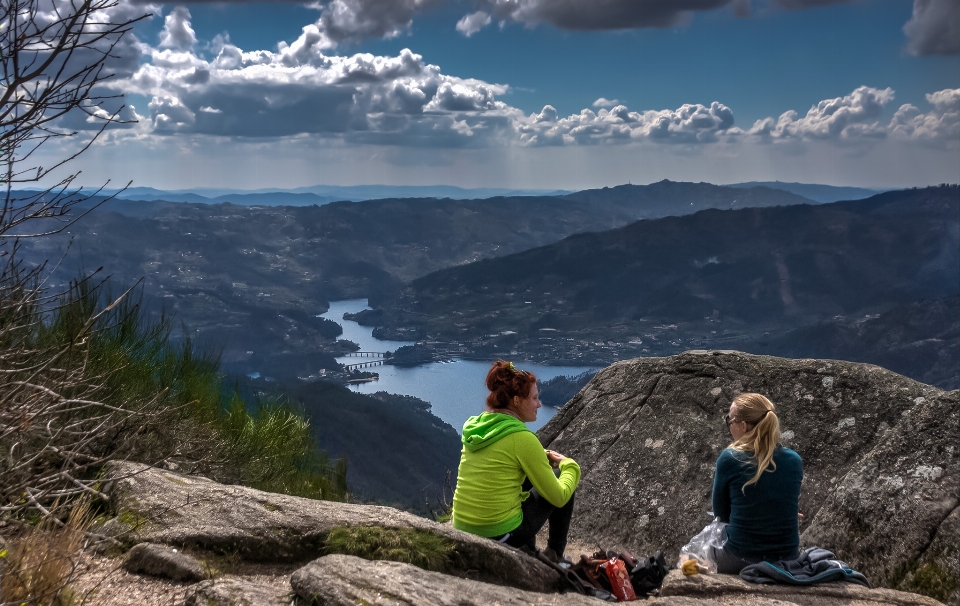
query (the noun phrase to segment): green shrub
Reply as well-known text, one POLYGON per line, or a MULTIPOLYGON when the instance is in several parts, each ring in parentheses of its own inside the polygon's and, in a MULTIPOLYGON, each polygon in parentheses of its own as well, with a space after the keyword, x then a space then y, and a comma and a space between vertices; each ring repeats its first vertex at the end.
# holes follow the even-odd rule
MULTIPOLYGON (((221 482, 241 483, 265 490, 329 500, 344 500, 347 496, 345 461, 330 462, 311 434, 309 423, 301 412, 277 400, 249 403, 223 388, 218 355, 200 349, 187 338, 176 344, 169 315, 148 316, 139 299, 129 294, 115 303, 107 287, 87 279, 74 281, 56 304, 41 312, 41 305, 20 309, 11 320, 17 330, 0 330, 0 348, 17 350, 19 363, 27 374, 32 363, 47 373, 38 380, 63 397, 80 399, 97 405, 67 407, 53 423, 67 425, 85 422, 97 431, 92 439, 84 441, 85 457, 91 461, 125 458, 150 463, 165 460, 188 472, 200 473, 221 482), (70 374, 72 382, 59 381, 58 376, 70 374), (97 420, 109 414, 109 423, 97 424, 97 420)), ((47 435, 38 434, 37 448, 49 453, 58 451, 43 442, 47 435)), ((91 466, 86 472, 92 477, 98 471, 91 466)), ((50 458, 49 465, 54 470, 58 463, 50 458)), ((0 449, 7 451, 10 445, 0 443, 0 449)))
POLYGON ((235 392, 229 406, 219 425, 231 448, 231 458, 240 463, 241 483, 266 491, 330 500, 343 500, 346 495, 346 461, 340 459, 332 467, 326 454, 318 450, 308 422, 303 415, 289 404, 271 400, 259 403, 253 415, 248 412, 246 402, 235 392))

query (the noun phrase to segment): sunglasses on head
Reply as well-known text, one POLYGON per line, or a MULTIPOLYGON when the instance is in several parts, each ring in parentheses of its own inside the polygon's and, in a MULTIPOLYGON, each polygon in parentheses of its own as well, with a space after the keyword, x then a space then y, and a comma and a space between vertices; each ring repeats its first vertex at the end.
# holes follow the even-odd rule
POLYGON ((511 371, 519 374, 522 376, 527 376, 529 373, 526 371, 518 368, 511 362, 507 363, 507 368, 511 371))

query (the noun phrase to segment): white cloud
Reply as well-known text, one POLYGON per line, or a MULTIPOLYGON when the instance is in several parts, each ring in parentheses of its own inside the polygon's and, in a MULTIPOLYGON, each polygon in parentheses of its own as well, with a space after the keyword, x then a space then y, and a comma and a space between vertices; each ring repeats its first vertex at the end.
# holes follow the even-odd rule
POLYGON ((593 102, 592 107, 603 108, 613 107, 622 104, 618 99, 609 100, 603 97, 599 98, 593 102))
POLYGON ((415 13, 427 7, 432 0, 332 0, 320 3, 324 10, 316 24, 318 28, 327 38, 335 43, 360 41, 370 38, 393 38, 408 31, 415 13))
POLYGON ((892 135, 896 137, 930 143, 941 143, 954 148, 960 146, 960 89, 947 89, 926 95, 926 100, 935 108, 927 113, 921 113, 919 109, 911 104, 903 104, 895 114, 888 127, 892 135))
POLYGON ((456 26, 456 30, 465 36, 469 37, 476 33, 491 23, 491 15, 484 11, 477 11, 477 12, 466 15, 457 22, 456 26))
POLYGON ((915 55, 950 55, 960 53, 960 3, 956 0, 914 0, 912 18, 902 27, 907 39, 907 51, 915 55))
POLYGON ((194 31, 191 26, 190 21, 191 16, 189 10, 183 6, 176 6, 174 10, 165 17, 164 27, 160 33, 160 47, 164 48, 185 49, 191 48, 198 42, 194 31))
POLYGON ((154 48, 141 44, 142 63, 135 72, 110 84, 116 89, 149 97, 149 115, 127 134, 138 137, 182 135, 259 139, 308 136, 353 145, 369 144, 406 147, 535 147, 675 143, 687 145, 740 144, 761 141, 874 141, 894 134, 899 140, 938 143, 958 139, 958 91, 948 90, 927 95, 933 109, 925 114, 911 105, 903 105, 892 119, 883 110, 894 99, 894 90, 862 86, 845 96, 818 102, 802 117, 794 110, 758 121, 747 131, 735 125, 733 110, 720 102, 684 104, 675 109, 633 111, 616 99, 598 98, 590 107, 563 118, 550 104, 537 113, 527 115, 502 100, 509 90, 507 85, 451 76, 406 48, 395 56, 325 54, 335 44, 316 23, 305 27, 296 41, 279 44, 276 50, 245 51, 221 37, 212 45, 199 45, 190 27, 189 12, 175 10, 166 20, 164 41, 181 32, 177 48, 154 48), (216 57, 205 57, 196 47, 217 49, 216 57))
POLYGON ((891 88, 882 89, 860 86, 849 95, 821 101, 809 109, 805 117, 792 110, 784 113, 776 120, 769 118, 757 121, 747 133, 757 136, 776 140, 795 139, 857 139, 865 137, 884 137, 887 133, 887 129, 880 121, 883 107, 894 99, 894 92, 891 88))
MULTIPOLYGON (((217 56, 207 59, 194 49, 146 48, 148 58, 135 73, 110 84, 121 91, 150 97, 149 116, 138 133, 265 138, 310 135, 356 143, 447 147, 483 145, 493 138, 513 138, 512 123, 522 113, 498 99, 509 91, 507 86, 442 74, 438 66, 426 64, 421 57, 405 49, 396 56, 379 56, 363 53, 343 57, 323 54, 332 44, 323 31, 311 24, 290 44, 281 43, 275 51, 260 50, 246 52, 222 38, 216 42, 217 56)), ((178 31, 191 31, 188 12, 179 12, 174 20, 178 31)))
POLYGON ((773 5, 774 4, 790 10, 800 10, 825 6, 836 4, 846 3, 851 0, 772 0, 773 5))
POLYGON ((688 143, 712 143, 726 135, 737 136, 741 132, 734 128, 734 118, 731 109, 718 102, 714 102, 709 106, 698 104, 686 104, 675 110, 653 110, 634 112, 622 105, 596 112, 587 109, 565 118, 559 118, 555 109, 548 105, 538 114, 533 114, 518 122, 517 129, 521 143, 526 145, 616 144, 642 141, 688 143))
POLYGON ((485 0, 481 3, 488 7, 493 16, 499 20, 507 19, 529 25, 547 23, 562 29, 587 30, 627 29, 650 27, 670 27, 688 22, 695 11, 714 10, 730 4, 731 0, 508 0, 485 0))

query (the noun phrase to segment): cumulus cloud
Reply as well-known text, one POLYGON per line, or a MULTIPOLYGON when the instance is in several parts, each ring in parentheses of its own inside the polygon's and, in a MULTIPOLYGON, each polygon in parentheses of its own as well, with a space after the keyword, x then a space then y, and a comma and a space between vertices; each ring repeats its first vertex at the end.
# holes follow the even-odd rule
MULTIPOLYGON (((414 15, 443 0, 316 0, 310 6, 321 11, 320 18, 311 26, 315 36, 321 39, 321 46, 326 49, 333 48, 342 43, 354 43, 373 38, 394 38, 409 31, 414 15)), ((175 20, 171 24, 171 16, 167 17, 165 29, 170 37, 162 44, 166 47, 184 48, 194 33, 174 29, 185 21, 178 9, 187 10, 180 5, 172 14, 175 20)), ((198 3, 203 4, 224 2, 224 0, 179 0, 178 5, 198 3)), ((286 2, 303 4, 305 0, 267 0, 274 2, 286 2)), ((227 4, 259 1, 263 0, 227 0, 227 4)), ((133 0, 122 4, 138 4, 142 0, 133 0)))
MULTIPOLYGON (((151 99, 142 132, 160 135, 186 134, 260 138, 308 135, 333 138, 349 142, 434 146, 476 146, 497 137, 513 138, 513 120, 522 114, 499 99, 508 92, 508 86, 446 75, 407 49, 392 57, 362 53, 346 56, 324 55, 330 43, 319 28, 308 26, 294 42, 279 45, 276 51, 260 50, 247 52, 221 37, 217 55, 208 59, 193 48, 184 48, 185 38, 177 48, 146 48, 145 60, 133 74, 110 84, 123 92, 139 94, 151 99)), ((188 12, 173 18, 181 31, 191 31, 188 12)))
POLYGON ((187 135, 264 139, 307 136, 354 144, 436 147, 611 145, 635 143, 701 145, 755 141, 814 140, 875 140, 892 135, 902 139, 938 143, 960 140, 960 92, 951 89, 927 95, 932 108, 926 113, 907 103, 891 118, 882 114, 894 97, 894 90, 862 86, 846 96, 820 101, 803 116, 794 111, 757 121, 748 131, 736 126, 732 109, 720 102, 684 104, 675 109, 633 111, 618 100, 601 98, 579 112, 564 117, 551 105, 529 115, 503 101, 510 88, 506 85, 448 75, 406 48, 395 56, 379 56, 367 53, 333 55, 326 52, 334 43, 316 23, 305 27, 299 37, 272 50, 245 51, 221 36, 211 45, 197 43, 186 10, 174 11, 166 19, 163 47, 141 44, 141 63, 135 71, 110 83, 115 90, 149 97, 146 116, 138 117, 142 123, 127 132, 136 137, 187 135), (206 56, 198 48, 213 49, 217 56, 206 56))
POLYGON ((960 3, 956 0, 914 0, 912 18, 904 25, 903 30, 907 38, 907 51, 914 55, 950 55, 960 53, 960 3))
POLYGON ((851 0, 772 0, 773 5, 774 4, 790 10, 800 10, 825 6, 836 4, 846 3, 851 0))
POLYGON ((916 140, 928 143, 944 143, 951 147, 960 146, 960 89, 947 89, 926 95, 926 99, 934 108, 925 114, 912 104, 904 104, 896 112, 888 127, 892 135, 899 138, 916 140))
POLYGON ((398 36, 408 30, 412 22, 413 15, 427 4, 427 0, 332 0, 324 6, 323 11, 317 25, 327 37, 338 43, 346 41, 354 42, 369 38, 390 38, 398 36))
POLYGON ((160 33, 160 47, 166 48, 185 49, 191 48, 198 42, 194 31, 191 26, 190 21, 191 16, 189 10, 183 6, 178 6, 165 17, 164 27, 160 33))
POLYGON ((491 23, 491 17, 486 11, 477 11, 477 12, 469 14, 460 19, 456 25, 456 30, 465 36, 469 37, 476 33, 491 23))
POLYGON ((628 29, 650 27, 670 27, 688 22, 694 12, 717 9, 731 4, 732 0, 484 0, 484 4, 498 21, 507 19, 529 25, 547 23, 563 29, 585 30, 628 29))
POLYGON ((891 88, 881 89, 861 86, 848 95, 821 101, 810 108, 805 116, 801 117, 793 110, 784 113, 776 120, 769 118, 758 120, 747 134, 773 139, 853 139, 865 137, 885 137, 888 129, 880 122, 883 107, 894 99, 894 92, 891 88))
POLYGON ((584 108, 580 113, 563 118, 559 117, 555 108, 548 105, 539 113, 533 114, 518 122, 517 127, 520 142, 527 146, 589 144, 612 144, 644 141, 682 143, 713 143, 726 136, 736 137, 741 132, 734 127, 734 116, 729 108, 718 102, 714 102, 709 106, 698 104, 686 104, 675 110, 652 110, 635 112, 622 105, 596 112, 584 108))
POLYGON ((596 101, 593 102, 592 106, 598 108, 607 108, 616 106, 622 104, 618 99, 609 100, 603 97, 599 97, 596 101))

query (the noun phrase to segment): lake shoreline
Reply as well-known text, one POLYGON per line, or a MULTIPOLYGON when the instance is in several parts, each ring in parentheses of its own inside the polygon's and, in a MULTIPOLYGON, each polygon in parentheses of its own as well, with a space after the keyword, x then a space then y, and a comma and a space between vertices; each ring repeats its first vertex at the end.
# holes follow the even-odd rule
MULTIPOLYGON (((458 430, 466 419, 483 411, 485 399, 488 393, 484 381, 490 363, 499 357, 505 357, 537 375, 542 382, 560 376, 575 376, 587 371, 596 369, 598 365, 547 365, 523 359, 506 351, 490 355, 436 347, 434 342, 397 341, 380 339, 375 336, 373 327, 361 325, 345 316, 355 314, 368 307, 366 298, 330 302, 328 309, 321 317, 337 322, 344 329, 340 339, 355 343, 358 351, 376 353, 396 352, 403 349, 428 354, 411 365, 395 364, 385 358, 380 365, 365 367, 364 371, 379 374, 378 380, 346 385, 353 392, 370 395, 379 392, 413 396, 430 403, 433 414, 458 430)), ((555 408, 543 407, 536 422, 529 424, 534 432, 547 422, 556 412, 555 408)), ((340 356, 335 359, 343 365, 375 359, 352 356, 340 356)), ((358 374, 350 379, 362 378, 358 374)))

